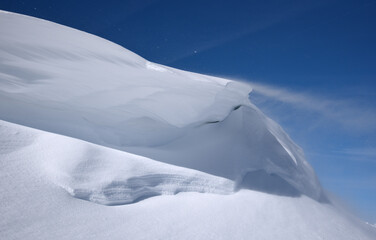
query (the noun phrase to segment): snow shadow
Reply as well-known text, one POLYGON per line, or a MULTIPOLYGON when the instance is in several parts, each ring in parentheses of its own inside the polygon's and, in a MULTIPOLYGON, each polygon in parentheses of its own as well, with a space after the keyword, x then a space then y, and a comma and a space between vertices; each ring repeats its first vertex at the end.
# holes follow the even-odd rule
POLYGON ((72 186, 71 195, 76 198, 93 202, 98 204, 112 206, 130 204, 136 203, 149 198, 162 195, 174 195, 181 192, 195 192, 221 194, 232 194, 234 187, 231 181, 224 181, 221 183, 215 182, 216 184, 209 179, 192 176, 188 176, 176 174, 149 174, 147 175, 132 177, 122 180, 116 180, 112 181, 107 184, 99 184, 95 187, 78 187, 72 186))
POLYGON ((294 197, 300 197, 301 195, 300 191, 299 191, 289 183, 281 177, 276 174, 271 173, 271 175, 264 170, 254 170, 256 171, 247 172, 237 186, 237 190, 246 189, 258 191, 276 195, 294 197))

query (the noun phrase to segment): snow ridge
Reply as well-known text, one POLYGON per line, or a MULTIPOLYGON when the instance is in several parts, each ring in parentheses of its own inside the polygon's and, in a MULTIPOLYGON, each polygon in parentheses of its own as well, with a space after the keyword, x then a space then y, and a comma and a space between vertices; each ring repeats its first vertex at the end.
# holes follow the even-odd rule
MULTIPOLYGON (((268 177, 277 176, 299 192, 317 200, 322 198, 322 189, 313 170, 305 160, 303 152, 276 123, 269 119, 249 101, 248 95, 253 89, 245 83, 178 70, 152 63, 117 45, 92 35, 46 21, 20 15, 0 13, 0 118, 6 121, 71 137, 152 159, 157 162, 192 169, 221 178, 241 186, 244 177, 262 169, 268 177)), ((227 187, 211 190, 214 185, 206 184, 207 178, 202 181, 196 176, 172 172, 164 173, 158 168, 142 174, 129 173, 126 178, 117 179, 116 169, 110 167, 103 175, 114 176, 104 182, 79 177, 87 171, 65 172, 71 178, 68 182, 59 180, 74 196, 108 204, 133 202, 136 197, 129 197, 131 190, 139 195, 180 192, 187 188, 200 192, 229 192, 227 187), (128 180, 135 176, 140 177, 136 180, 128 180)), ((78 167, 85 163, 89 169, 96 165, 91 161, 87 162, 84 154, 81 163, 75 163, 78 167)), ((56 172, 64 172, 63 167, 57 167, 56 172)), ((115 166, 123 163, 113 162, 115 166)))

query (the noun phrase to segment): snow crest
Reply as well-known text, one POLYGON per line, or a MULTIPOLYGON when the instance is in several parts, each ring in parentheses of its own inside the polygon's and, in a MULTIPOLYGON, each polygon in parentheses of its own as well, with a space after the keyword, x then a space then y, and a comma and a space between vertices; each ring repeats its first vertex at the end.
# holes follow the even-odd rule
POLYGON ((260 185, 260 176, 268 183, 282 181, 298 192, 317 200, 322 199, 322 189, 313 170, 305 160, 303 152, 276 123, 268 118, 250 102, 248 96, 253 89, 245 83, 178 70, 152 63, 129 51, 104 39, 60 25, 30 17, 0 12, 0 118, 6 121, 71 137, 119 150, 114 156, 105 150, 84 150, 87 146, 75 150, 74 144, 63 152, 51 152, 45 165, 47 174, 59 176, 54 181, 76 197, 103 204, 113 205, 135 202, 148 196, 189 191, 221 193, 227 194, 235 189, 244 187, 268 192, 269 187, 260 185), (71 158, 65 156, 72 152, 78 153, 71 158))

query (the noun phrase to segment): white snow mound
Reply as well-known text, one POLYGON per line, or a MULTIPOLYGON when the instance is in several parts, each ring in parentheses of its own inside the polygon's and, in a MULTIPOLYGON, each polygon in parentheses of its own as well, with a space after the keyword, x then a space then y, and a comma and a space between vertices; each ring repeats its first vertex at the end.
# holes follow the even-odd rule
MULTIPOLYGON (((149 62, 137 55, 113 43, 86 33, 53 23, 25 16, 0 12, 0 118, 6 121, 68 136, 148 157, 158 161, 197 170, 235 181, 238 188, 245 187, 273 193, 281 190, 270 188, 275 182, 283 181, 282 194, 289 194, 296 191, 317 200, 323 199, 322 190, 313 170, 305 160, 303 152, 276 123, 264 116, 248 99, 251 87, 243 83, 178 70, 149 62), (269 182, 264 187, 263 182, 269 182)), ((82 164, 96 164, 82 158, 82 164)), ((121 182, 122 187, 134 182, 121 182)))
POLYGON ((161 195, 170 195, 182 192, 202 192, 222 194, 233 193, 234 185, 232 181, 200 172, 154 161, 150 159, 125 152, 107 148, 68 137, 40 131, 5 122, 0 120, 0 155, 5 163, 21 152, 28 157, 29 163, 39 167, 45 177, 67 191, 73 196, 82 199, 105 205, 115 205, 133 203, 149 197, 161 195))

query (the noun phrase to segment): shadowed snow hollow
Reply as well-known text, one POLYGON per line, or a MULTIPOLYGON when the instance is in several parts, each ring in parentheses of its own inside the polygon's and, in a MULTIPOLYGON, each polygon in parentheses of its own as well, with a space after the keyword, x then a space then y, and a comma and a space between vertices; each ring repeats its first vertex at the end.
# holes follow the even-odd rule
POLYGON ((6 121, 72 137, 124 151, 108 154, 103 150, 96 150, 87 144, 77 150, 76 144, 69 144, 67 153, 78 151, 82 158, 65 159, 59 162, 59 151, 53 151, 47 161, 57 161, 53 171, 64 172, 68 180, 59 177, 58 182, 65 186, 68 181, 76 181, 71 194, 77 197, 105 203, 107 197, 114 199, 111 204, 127 203, 146 196, 182 191, 180 187, 193 191, 208 192, 227 193, 233 190, 232 182, 236 183, 236 188, 248 188, 274 193, 269 186, 283 182, 284 194, 304 194, 316 200, 323 200, 322 190, 313 170, 305 160, 303 152, 276 123, 269 119, 249 101, 248 95, 251 91, 251 87, 243 83, 183 71, 152 63, 117 45, 95 36, 50 22, 25 16, 0 12, 0 118, 6 121), (93 179, 96 174, 107 177, 103 180, 93 179), (139 172, 127 172, 130 165, 132 169, 143 169, 139 172), (183 170, 173 165, 197 170, 183 170), (90 175, 86 176, 84 169, 90 169, 90 175), (117 176, 127 176, 124 180, 117 176), (128 198, 129 193, 136 197, 128 198))

